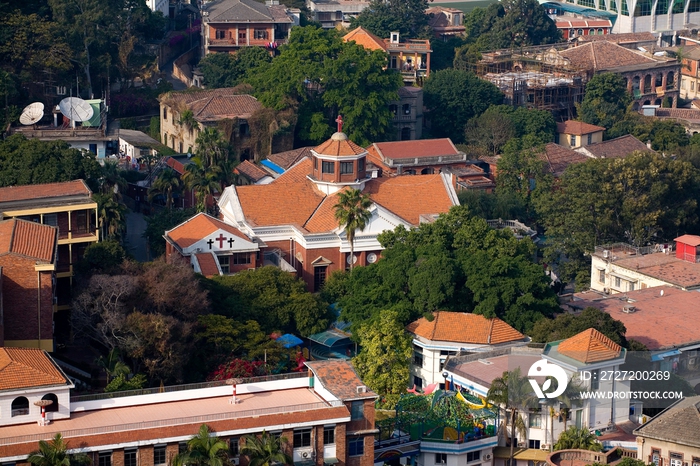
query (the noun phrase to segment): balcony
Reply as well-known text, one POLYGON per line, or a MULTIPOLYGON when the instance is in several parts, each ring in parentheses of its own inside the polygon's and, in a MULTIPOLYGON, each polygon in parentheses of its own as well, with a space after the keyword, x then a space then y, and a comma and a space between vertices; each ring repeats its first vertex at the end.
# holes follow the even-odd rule
POLYGON ((275 43, 279 46, 287 43, 287 39, 282 38, 278 39, 276 38, 273 42, 269 39, 250 39, 249 43, 246 39, 239 39, 238 44, 237 44, 235 39, 207 39, 207 47, 240 47, 253 46, 268 47, 271 42, 275 43))

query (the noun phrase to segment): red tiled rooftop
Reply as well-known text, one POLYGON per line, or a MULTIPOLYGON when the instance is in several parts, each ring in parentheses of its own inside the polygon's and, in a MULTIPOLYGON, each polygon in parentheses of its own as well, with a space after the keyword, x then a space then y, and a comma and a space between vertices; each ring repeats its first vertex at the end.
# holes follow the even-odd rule
POLYGON ((631 135, 625 135, 620 137, 597 143, 591 144, 580 149, 588 152, 597 158, 623 158, 635 152, 654 152, 641 141, 631 135))
MULTIPOLYGON (((0 390, 13 390, 53 385, 65 385, 70 383, 54 364, 44 350, 33 348, 22 348, 0 347, 0 390)), ((0 433, 0 439, 4 435, 0 433)))
POLYGON ((269 175, 267 172, 255 164, 248 160, 243 161, 243 162, 236 166, 235 170, 240 174, 246 177, 252 181, 257 182, 269 175))
POLYGON ((648 65, 660 62, 653 59, 609 41, 602 40, 587 43, 559 52, 562 57, 569 59, 571 65, 582 70, 592 70, 596 71, 605 70, 613 70, 619 67, 637 65, 648 65))
POLYGON ((494 345, 508 342, 521 341, 525 338, 523 334, 519 332, 499 318, 488 319, 480 315, 469 313, 441 311, 433 312, 434 319, 430 321, 424 317, 412 322, 406 327, 408 331, 416 335, 432 341, 441 341, 461 343, 484 344, 494 345))
POLYGON ((423 157, 452 156, 460 154, 452 142, 448 137, 441 139, 419 140, 374 143, 371 147, 375 149, 381 156, 390 159, 417 158, 423 157))
POLYGON ((198 213, 198 214, 170 230, 165 232, 165 235, 181 248, 186 248, 194 244, 201 239, 221 229, 229 233, 247 241, 252 241, 246 235, 236 228, 204 213, 198 213))
POLYGON ((622 347, 596 329, 591 328, 582 332, 559 343, 558 348, 559 353, 585 363, 589 363, 603 361, 619 357, 622 347))
POLYGON ((347 361, 339 360, 326 360, 324 361, 308 361, 305 363, 313 372, 324 387, 340 400, 365 399, 377 398, 377 395, 368 388, 364 391, 358 390, 358 387, 366 387, 351 365, 347 361))
POLYGON ((620 321, 625 325, 626 331, 625 338, 639 341, 645 345, 651 350, 660 350, 683 346, 693 343, 700 342, 700 336, 696 327, 688 323, 700 321, 700 294, 696 291, 685 291, 669 286, 664 286, 631 291, 624 293, 628 300, 623 300, 617 295, 610 297, 604 297, 591 293, 576 295, 580 298, 569 304, 578 309, 593 307, 606 312, 613 318, 620 321), (624 313, 623 308, 627 306, 633 306, 636 310, 632 313, 624 313))
POLYGON ((699 246, 700 244, 700 236, 696 235, 691 235, 687 234, 676 238, 675 239, 676 242, 685 244, 691 246, 699 246))
POLYGON ((14 186, 0 188, 0 202, 43 199, 55 197, 74 196, 82 195, 89 197, 93 194, 83 180, 74 180, 74 181, 32 185, 14 186))
POLYGON ((304 158, 311 155, 310 151, 313 147, 304 147, 301 148, 269 155, 267 159, 286 171, 287 170, 304 158))
POLYGON ((673 254, 669 255, 662 253, 652 253, 654 254, 639 255, 613 261, 615 265, 634 271, 684 288, 691 288, 700 286, 700 263, 693 263, 676 258, 673 254))
POLYGON ((600 131, 604 131, 606 128, 600 126, 594 125, 579 121, 571 120, 566 121, 557 123, 557 132, 559 133, 577 135, 584 135, 600 131))
POLYGON ((219 271, 216 260, 211 253, 196 253, 195 257, 199 265, 200 273, 206 277, 210 277, 214 276, 219 275, 219 271))
POLYGON ((359 45, 360 45, 369 50, 381 50, 386 51, 385 41, 362 27, 358 27, 347 34, 342 38, 346 42, 354 42, 359 45))
POLYGON ((345 133, 338 132, 330 136, 332 137, 312 150, 320 155, 339 156, 351 156, 363 154, 366 150, 349 139, 345 133))
POLYGON ((11 219, 4 221, 0 221, 0 255, 11 253, 17 254, 46 263, 51 263, 55 260, 54 255, 58 230, 51 226, 23 220, 19 219, 11 219))
POLYGON ((545 145, 543 152, 537 154, 538 157, 545 162, 545 168, 551 173, 556 176, 560 176, 570 165, 578 163, 583 163, 591 158, 580 153, 554 143, 549 143, 545 145))

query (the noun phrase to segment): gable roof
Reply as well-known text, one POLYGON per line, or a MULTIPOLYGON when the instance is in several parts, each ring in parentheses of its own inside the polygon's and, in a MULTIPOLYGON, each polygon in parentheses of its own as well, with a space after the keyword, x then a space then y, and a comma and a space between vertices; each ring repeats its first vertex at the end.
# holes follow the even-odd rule
POLYGON ((577 135, 584 135, 593 133, 601 131, 605 131, 605 127, 594 125, 579 121, 573 120, 568 120, 566 121, 557 123, 557 132, 559 133, 577 135))
POLYGON ((89 197, 92 193, 83 180, 73 180, 73 181, 42 184, 38 184, 6 187, 0 188, 0 203, 10 201, 33 200, 59 197, 83 195, 89 197))
POLYGON ((386 52, 387 49, 385 41, 367 30, 360 26, 347 34, 342 38, 346 42, 350 42, 352 41, 368 50, 381 50, 386 52))
POLYGON ((236 228, 205 213, 199 213, 170 230, 165 232, 165 237, 182 249, 187 248, 203 238, 221 229, 231 234, 250 242, 250 238, 236 228))
POLYGON ((320 155, 339 156, 351 156, 360 155, 366 153, 366 150, 349 139, 345 133, 340 132, 336 132, 329 139, 313 149, 313 152, 320 155))
MULTIPOLYGON (((694 108, 656 108, 654 117, 655 116, 659 118, 673 118, 677 119, 686 120, 690 122, 695 122, 700 121, 700 109, 694 108)), ((698 50, 699 58, 700 60, 700 50, 698 50)), ((689 49, 693 49, 697 47, 689 47, 689 49)))
MULTIPOLYGON (((651 32, 638 32, 636 33, 621 33, 598 35, 583 35, 577 36, 577 41, 582 42, 605 41, 617 43, 651 42, 656 43, 657 39, 651 32)), ((688 47, 690 50, 692 47, 688 47)))
POLYGON ((310 156, 312 147, 307 146, 300 148, 278 153, 267 156, 267 159, 279 167, 286 171, 287 170, 304 158, 310 156))
POLYGON ((649 438, 667 441, 673 444, 680 444, 695 447, 700 447, 700 436, 697 435, 700 430, 700 396, 694 396, 682 399, 670 406, 634 431, 635 435, 645 438, 649 438))
POLYGON ((415 140, 374 143, 368 150, 373 150, 383 158, 394 159, 446 156, 462 155, 460 153, 449 138, 443 138, 441 139, 415 140))
POLYGON ((685 244, 687 245, 696 247, 700 245, 700 236, 696 235, 692 235, 686 234, 681 236, 674 239, 674 241, 685 244))
POLYGON ((590 152, 594 158, 622 158, 627 156, 636 151, 647 152, 654 152, 641 141, 631 135, 626 135, 613 139, 588 145, 578 150, 590 152))
POLYGON ((313 361, 308 361, 304 364, 310 369, 321 384, 325 388, 342 401, 373 399, 377 398, 376 394, 367 388, 364 392, 358 392, 358 387, 365 387, 349 361, 337 360, 313 361))
POLYGON ((609 41, 601 40, 588 43, 559 52, 561 56, 569 59, 571 65, 577 68, 596 71, 603 70, 610 70, 621 67, 626 66, 658 63, 658 61, 609 41))
POLYGON ((200 122, 209 122, 227 118, 248 118, 256 111, 264 107, 254 97, 246 94, 241 94, 234 88, 219 88, 221 89, 191 90, 165 93, 159 96, 159 101, 165 105, 174 106, 184 105, 193 112, 195 119, 200 122))
POLYGON ((558 352, 563 355, 585 363, 597 362, 617 358, 621 352, 621 346, 611 340, 596 329, 591 328, 563 341, 558 345, 558 352))
POLYGON ((240 174, 246 177, 255 183, 266 177, 270 176, 268 173, 255 164, 249 161, 250 160, 245 160, 236 166, 235 170, 240 174))
POLYGON ((573 150, 554 143, 545 144, 544 150, 536 155, 541 160, 545 162, 548 171, 555 176, 561 176, 570 165, 578 163, 583 163, 591 158, 573 150))
MULTIPOLYGON (((252 0, 218 0, 205 5, 202 9, 208 13, 206 17, 210 23, 221 22, 236 22, 240 21, 253 22, 286 22, 290 23, 293 21, 287 16, 281 17, 275 14, 271 10, 271 6, 252 0)), ((283 5, 275 5, 279 7, 283 5)))
POLYGON ((0 390, 10 390, 55 385, 71 385, 70 381, 55 364, 45 351, 37 348, 26 348, 0 347, 0 390))
POLYGON ((14 218, 0 222, 0 255, 12 253, 24 256, 45 263, 52 263, 55 259, 54 255, 56 248, 57 235, 58 230, 51 226, 14 218))
POLYGON ((469 313, 442 311, 435 311, 433 315, 433 320, 429 321, 424 317, 412 322, 406 327, 407 331, 431 341, 446 341, 458 343, 487 344, 493 345, 523 340, 525 336, 499 318, 488 319, 480 315, 469 313))

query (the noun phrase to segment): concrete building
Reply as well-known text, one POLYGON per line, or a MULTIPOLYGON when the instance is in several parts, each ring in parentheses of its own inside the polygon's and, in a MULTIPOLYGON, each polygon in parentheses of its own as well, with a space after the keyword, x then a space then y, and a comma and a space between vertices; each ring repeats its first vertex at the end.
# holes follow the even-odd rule
POLYGON ((602 142, 605 128, 595 125, 588 124, 583 122, 571 120, 558 123, 555 138, 555 142, 565 148, 574 149, 596 143, 602 142))
POLYGON ((457 149, 449 138, 430 139, 411 141, 399 141, 375 143, 367 148, 367 159, 385 175, 421 175, 439 173, 449 167, 464 167, 467 157, 465 153, 457 149))

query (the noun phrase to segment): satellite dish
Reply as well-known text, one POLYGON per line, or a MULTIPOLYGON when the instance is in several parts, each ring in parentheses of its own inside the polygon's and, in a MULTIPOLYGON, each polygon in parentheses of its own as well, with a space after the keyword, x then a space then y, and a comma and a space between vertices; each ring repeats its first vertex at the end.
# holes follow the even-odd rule
POLYGON ((69 97, 62 100, 59 104, 59 109, 63 115, 73 121, 82 122, 90 120, 94 115, 94 111, 91 105, 84 100, 76 97, 69 97))
POLYGON ((20 123, 24 125, 32 125, 38 122, 43 118, 44 114, 44 104, 40 102, 35 102, 25 107, 19 119, 20 123))

